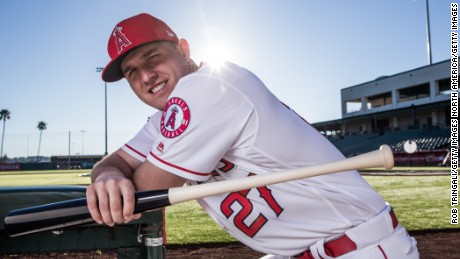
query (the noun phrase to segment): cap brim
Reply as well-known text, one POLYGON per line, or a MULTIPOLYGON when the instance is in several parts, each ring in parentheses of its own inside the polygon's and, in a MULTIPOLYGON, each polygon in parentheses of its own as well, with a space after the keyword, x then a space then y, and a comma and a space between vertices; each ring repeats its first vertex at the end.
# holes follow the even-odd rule
POLYGON ((109 62, 103 70, 102 75, 102 79, 106 82, 114 82, 124 78, 124 76, 121 69, 121 64, 124 58, 130 53, 134 50, 142 46, 157 41, 150 41, 139 45, 127 51, 119 56, 115 59, 109 62))
POLYGON ((125 53, 124 53, 118 57, 114 60, 110 61, 104 68, 102 74, 102 79, 106 82, 114 82, 124 78, 124 76, 121 70, 121 63, 124 58, 129 52, 129 51, 125 53))

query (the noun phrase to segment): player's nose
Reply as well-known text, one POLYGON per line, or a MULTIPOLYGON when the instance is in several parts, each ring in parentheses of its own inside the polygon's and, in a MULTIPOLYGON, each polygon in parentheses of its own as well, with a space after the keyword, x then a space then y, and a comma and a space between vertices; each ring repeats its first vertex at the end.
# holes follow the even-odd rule
POLYGON ((155 71, 146 69, 141 69, 140 71, 140 75, 143 85, 148 86, 154 83, 158 77, 157 73, 155 71))

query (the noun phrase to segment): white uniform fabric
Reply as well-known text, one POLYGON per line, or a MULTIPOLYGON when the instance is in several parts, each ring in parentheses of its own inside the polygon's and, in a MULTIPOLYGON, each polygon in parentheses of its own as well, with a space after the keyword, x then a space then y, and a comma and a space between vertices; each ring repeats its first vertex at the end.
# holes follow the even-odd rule
MULTIPOLYGON (((324 243, 330 240, 326 239, 318 240, 315 244, 311 245, 309 249, 314 259, 329 259, 333 258, 342 259, 360 259, 364 258, 381 259, 386 259, 390 258, 399 259, 403 258, 408 259, 416 259, 420 256, 416 246, 416 241, 409 236, 405 228, 399 225, 394 229, 390 213, 391 207, 387 206, 381 213, 369 220, 361 224, 346 231, 345 233, 357 246, 357 250, 345 254, 341 256, 335 257, 328 256, 324 248, 324 243)), ((274 255, 268 255, 261 258, 264 259, 296 259, 295 257, 274 255)))
MULTIPOLYGON (((121 148, 142 162, 146 159, 158 167, 189 180, 188 184, 193 185, 239 178, 319 164, 343 159, 343 155, 326 139, 310 125, 277 99, 256 76, 245 69, 231 63, 226 63, 218 69, 205 64, 196 72, 181 79, 172 93, 165 111, 156 113, 138 134, 121 148)), ((199 203, 215 221, 241 242, 256 250, 269 254, 292 256, 304 251, 321 239, 342 235, 345 231, 374 217, 386 207, 384 200, 355 170, 283 183, 265 187, 200 199, 199 203)))

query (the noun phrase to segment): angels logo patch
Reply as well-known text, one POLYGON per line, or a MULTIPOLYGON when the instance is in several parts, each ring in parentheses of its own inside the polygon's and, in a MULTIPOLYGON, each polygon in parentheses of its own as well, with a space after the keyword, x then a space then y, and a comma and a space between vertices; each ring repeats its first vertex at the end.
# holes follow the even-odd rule
POLYGON ((168 138, 172 138, 176 137, 180 135, 185 131, 188 126, 190 122, 190 111, 188 105, 182 99, 177 97, 172 97, 174 98, 169 99, 163 112, 161 120, 161 132, 164 137, 168 138))

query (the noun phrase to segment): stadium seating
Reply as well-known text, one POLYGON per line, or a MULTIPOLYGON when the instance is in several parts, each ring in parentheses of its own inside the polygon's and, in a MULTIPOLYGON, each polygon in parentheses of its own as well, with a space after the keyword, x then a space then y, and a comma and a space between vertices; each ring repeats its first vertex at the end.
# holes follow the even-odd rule
POLYGON ((380 135, 376 133, 371 134, 355 135, 345 136, 338 138, 330 139, 333 144, 347 157, 371 151, 379 148, 383 144, 389 145, 394 152, 404 152, 404 143, 409 140, 414 141, 417 145, 417 151, 427 151, 441 149, 447 149, 450 145, 450 132, 449 128, 433 128, 431 129, 415 129, 400 131, 384 132, 386 133, 380 135))

